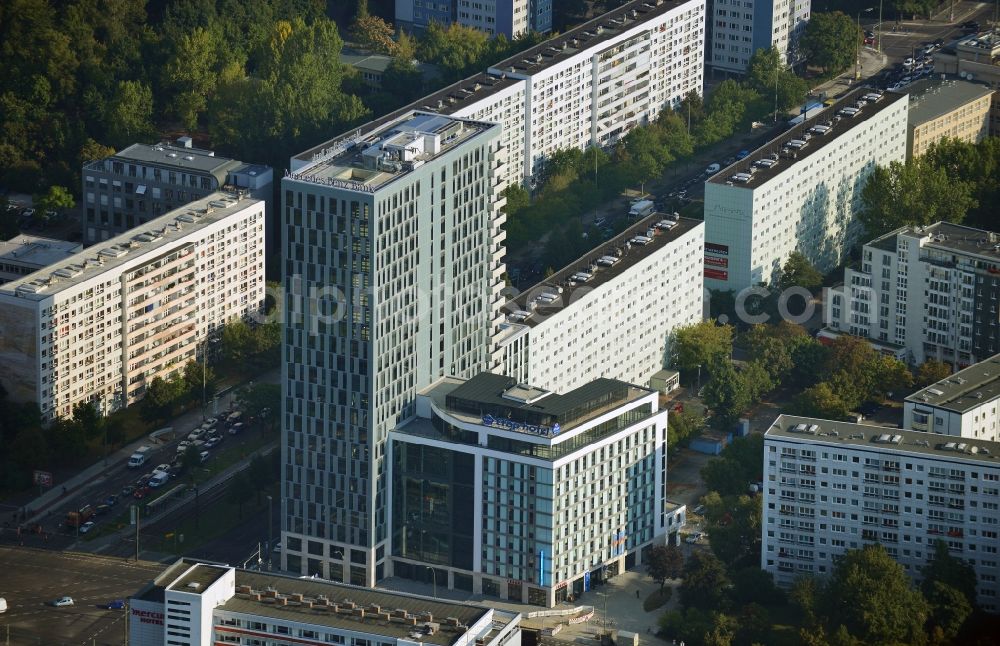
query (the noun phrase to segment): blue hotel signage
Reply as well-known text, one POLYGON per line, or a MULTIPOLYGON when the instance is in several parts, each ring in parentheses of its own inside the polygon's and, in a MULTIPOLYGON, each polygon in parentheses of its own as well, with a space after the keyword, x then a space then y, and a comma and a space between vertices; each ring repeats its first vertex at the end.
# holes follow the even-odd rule
POLYGON ((559 423, 551 426, 525 424, 521 422, 517 422, 509 419, 497 418, 487 414, 482 417, 482 424, 486 426, 513 431, 525 432, 543 436, 553 436, 559 434, 560 430, 559 423))

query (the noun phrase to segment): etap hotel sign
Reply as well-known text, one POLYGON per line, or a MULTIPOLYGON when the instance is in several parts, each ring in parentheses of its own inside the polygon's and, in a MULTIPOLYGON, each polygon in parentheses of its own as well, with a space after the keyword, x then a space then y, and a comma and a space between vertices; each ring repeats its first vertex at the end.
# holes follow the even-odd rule
POLYGON ((482 417, 482 424, 489 427, 498 428, 506 430, 529 433, 542 436, 552 436, 557 435, 560 431, 560 425, 556 424, 552 426, 538 425, 531 425, 504 418, 497 418, 487 414, 482 417))

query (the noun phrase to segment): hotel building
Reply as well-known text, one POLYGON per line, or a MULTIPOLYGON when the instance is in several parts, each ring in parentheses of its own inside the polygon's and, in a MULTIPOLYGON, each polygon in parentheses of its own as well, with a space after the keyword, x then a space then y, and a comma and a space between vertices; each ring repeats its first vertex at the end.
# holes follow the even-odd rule
POLYGON ((750 58, 758 49, 775 47, 783 61, 793 65, 799 58, 796 49, 796 44, 810 17, 811 0, 770 0, 766 2, 748 2, 744 0, 713 0, 711 20, 711 54, 708 64, 717 70, 742 74, 747 72, 750 58))
POLYGON ((421 113, 410 113, 375 130, 363 130, 354 141, 287 175, 282 182, 286 303, 283 373, 283 539, 289 545, 308 540, 311 556, 322 563, 350 563, 345 581, 370 586, 386 575, 389 532, 386 438, 389 431, 416 415, 416 393, 447 374, 467 378, 490 368, 492 339, 501 321, 503 199, 496 190, 505 160, 499 125, 421 113))
POLYGON ((561 395, 521 383, 506 376, 482 373, 467 380, 444 377, 417 396, 417 417, 389 434, 393 574, 426 581, 430 569, 438 585, 513 601, 551 607, 590 590, 592 586, 643 562, 645 551, 655 543, 663 544, 684 525, 684 508, 670 507, 666 501, 666 469, 667 409, 659 409, 657 392, 614 380, 601 378, 561 395))
POLYGON ((877 542, 916 580, 933 553, 935 541, 945 541, 951 554, 969 563, 976 570, 978 603, 989 613, 998 609, 1000 551, 1000 475, 1000 444, 986 441, 953 442, 928 433, 781 415, 765 433, 763 468, 764 477, 761 568, 771 573, 779 585, 789 585, 800 575, 829 575, 841 554, 877 542))
POLYGON ((704 297, 702 272, 705 223, 687 219, 673 220, 662 214, 653 214, 587 255, 509 301, 504 307, 506 317, 498 343, 501 363, 496 371, 514 377, 517 381, 555 392, 566 392, 603 377, 646 386, 653 375, 669 364, 669 338, 674 329, 701 321, 704 297))
POLYGON ((306 645, 377 646, 521 646, 520 613, 402 593, 367 589, 315 579, 304 579, 249 571, 223 565, 182 559, 169 567, 129 602, 126 611, 129 615, 129 643, 145 646, 213 646, 224 644, 263 646, 306 645))
POLYGON ((194 148, 190 137, 180 137, 175 144, 162 143, 154 145, 134 144, 107 158, 86 163, 83 168, 82 206, 83 238, 85 245, 106 240, 220 190, 240 190, 270 205, 273 175, 271 167, 215 156, 213 151, 194 148))
POLYGON ((904 428, 953 436, 974 440, 1000 442, 998 407, 1000 400, 1000 355, 994 355, 929 386, 907 397, 904 403, 904 428))
POLYGON ((997 308, 1000 295, 1000 234, 942 222, 924 227, 906 227, 886 234, 864 245, 860 269, 845 269, 844 285, 827 291, 825 312, 827 327, 820 332, 821 336, 834 337, 844 333, 867 338, 878 348, 912 364, 921 364, 929 358, 947 362, 959 369, 1000 353, 1000 315, 997 308))
POLYGON ((44 421, 71 416, 74 405, 91 401, 105 414, 140 400, 151 380, 178 374, 187 362, 196 358, 198 344, 230 320, 260 312, 264 299, 264 203, 236 193, 219 192, 161 216, 128 233, 97 244, 34 273, 0 286, 0 382, 14 401, 38 402, 44 421))
MULTIPOLYGON (((480 74, 454 84, 361 128, 364 133, 416 110, 501 124, 501 143, 507 150, 508 163, 500 174, 500 188, 535 179, 546 157, 558 149, 613 145, 633 127, 653 121, 662 109, 676 107, 688 92, 702 93, 705 28, 705 0, 634 0, 617 9, 499 63, 480 74)), ((311 148, 291 159, 290 167, 294 173, 355 136, 354 132, 311 148)))
POLYGON ((855 217, 860 208, 860 194, 874 166, 886 166, 893 161, 904 161, 906 151, 907 95, 861 89, 851 92, 826 111, 809 118, 709 179, 705 185, 705 286, 710 289, 737 291, 763 283, 774 284, 791 252, 800 251, 822 273, 839 265, 862 234, 862 227, 855 217))

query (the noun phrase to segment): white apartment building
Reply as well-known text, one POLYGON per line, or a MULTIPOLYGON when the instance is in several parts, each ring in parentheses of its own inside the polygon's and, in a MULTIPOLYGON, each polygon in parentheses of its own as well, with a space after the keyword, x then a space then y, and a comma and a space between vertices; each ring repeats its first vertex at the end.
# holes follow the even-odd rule
POLYGON ((288 545, 302 540, 322 547, 310 557, 329 563, 351 560, 346 581, 365 586, 385 577, 388 544, 386 436, 397 424, 415 416, 415 394, 444 375, 470 377, 490 367, 492 337, 501 324, 504 204, 496 189, 505 159, 499 125, 421 113, 409 113, 376 129, 361 131, 352 145, 328 151, 327 156, 284 177, 286 326, 283 365, 283 538, 288 545))
POLYGON ((642 563, 644 552, 655 543, 663 544, 683 526, 685 509, 665 502, 667 410, 658 408, 658 393, 616 380, 599 379, 561 395, 520 383, 509 377, 484 372, 467 380, 444 377, 417 396, 417 417, 389 434, 393 575, 425 581, 431 569, 438 586, 519 602, 552 607, 642 563))
POLYGON ((878 347, 912 364, 919 364, 931 358, 950 363, 958 369, 1000 353, 1000 315, 998 311, 1000 292, 1000 234, 941 222, 925 227, 904 227, 864 244, 860 269, 845 269, 844 284, 827 292, 825 337, 849 334, 866 338, 878 347))
POLYGON ((395 23, 408 31, 427 28, 433 21, 445 25, 453 22, 480 30, 492 36, 503 34, 509 39, 525 35, 530 31, 546 33, 552 30, 552 0, 395 0, 395 23))
POLYGON ((186 363, 196 357, 198 345, 229 320, 260 312, 264 299, 264 203, 236 193, 218 192, 150 221, 135 230, 90 247, 34 273, 0 286, 0 382, 14 401, 38 402, 44 420, 70 416, 76 403, 93 402, 103 412, 116 410, 141 399, 149 382, 156 377, 166 378, 181 371, 186 363))
POLYGON ((799 60, 796 44, 810 18, 811 0, 771 0, 764 2, 753 2, 749 0, 714 0, 711 18, 711 55, 708 63, 717 70, 736 73, 746 73, 751 56, 759 49, 775 47, 785 62, 792 64, 799 60))
POLYGON ((67 258, 80 251, 83 246, 79 243, 24 234, 20 234, 6 241, 0 240, 0 284, 14 280, 37 271, 51 264, 67 258))
MULTIPOLYGON (((702 92, 705 28, 705 0, 636 0, 495 65, 486 72, 457 83, 361 128, 362 132, 391 121, 413 109, 501 124, 509 162, 502 172, 501 187, 535 178, 546 156, 562 148, 612 145, 633 127, 654 120, 661 110, 676 107, 688 92, 702 92)), ((327 150, 353 138, 356 133, 349 133, 292 157, 290 165, 293 172, 317 159, 327 150)))
POLYGON ((951 554, 968 562, 976 570, 978 603, 989 612, 998 611, 1000 528, 1000 444, 986 441, 953 442, 927 433, 780 415, 765 434, 763 469, 764 477, 761 566, 781 585, 789 585, 798 575, 829 575, 837 558, 847 550, 878 542, 916 580, 932 555, 936 541, 945 541, 951 554))
POLYGON ((1000 355, 994 355, 929 386, 907 397, 904 402, 904 428, 941 434, 974 440, 1000 442, 1000 433, 998 409, 1000 402, 1000 355))
POLYGON ((905 160, 907 124, 907 95, 863 89, 851 92, 826 111, 808 119, 707 180, 705 186, 705 284, 709 289, 738 291, 763 283, 774 284, 791 252, 799 251, 823 273, 838 266, 863 232, 855 216, 860 208, 860 194, 873 167, 905 160))
POLYGON ((704 297, 702 278, 705 227, 703 222, 683 218, 675 221, 662 214, 653 214, 593 251, 508 302, 504 307, 506 320, 498 340, 498 365, 492 370, 547 390, 564 393, 602 377, 647 386, 651 377, 669 364, 669 339, 674 329, 702 320, 704 297))
POLYGON ((520 613, 402 593, 361 588, 312 578, 304 579, 249 571, 224 565, 183 559, 170 566, 138 595, 130 599, 126 610, 129 615, 129 643, 145 646, 213 646, 219 644, 238 644, 260 646, 314 645, 369 646, 521 646, 520 613))

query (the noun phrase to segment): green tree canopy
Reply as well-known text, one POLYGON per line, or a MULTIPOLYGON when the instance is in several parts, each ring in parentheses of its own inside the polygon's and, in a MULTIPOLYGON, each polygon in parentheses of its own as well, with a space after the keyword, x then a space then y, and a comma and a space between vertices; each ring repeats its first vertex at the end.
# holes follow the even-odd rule
POLYGON ((929 359, 918 367, 914 380, 914 386, 918 388, 923 388, 937 382, 947 378, 953 373, 950 364, 933 359, 929 359))
POLYGON ((820 383, 806 389, 797 395, 793 401, 792 410, 797 415, 822 419, 837 420, 846 420, 851 409, 826 381, 820 383))
POLYGON ((799 105, 804 101, 808 91, 808 85, 805 80, 797 76, 788 66, 781 56, 776 47, 765 48, 758 48, 751 57, 748 65, 747 82, 761 97, 766 97, 770 100, 776 99, 777 105, 777 110, 781 111, 799 105))
POLYGON ((840 73, 855 64, 858 44, 861 38, 861 31, 853 19, 840 11, 828 12, 813 12, 799 41, 800 50, 806 55, 809 64, 820 67, 829 72, 840 73))
POLYGON ((971 606, 976 604, 976 590, 977 578, 975 570, 969 563, 951 554, 946 543, 942 540, 936 540, 933 546, 933 553, 927 563, 920 571, 923 577, 922 586, 923 591, 929 598, 934 583, 944 584, 956 590, 965 597, 971 606))
POLYGON ((834 568, 824 595, 824 609, 829 615, 831 626, 844 625, 851 635, 867 643, 880 644, 905 644, 919 646, 926 642, 924 625, 929 613, 928 603, 914 587, 901 566, 887 554, 881 545, 867 545, 862 549, 848 550, 834 568))
POLYGON ((734 328, 729 325, 719 325, 713 320, 707 320, 694 324, 678 328, 674 332, 673 348, 675 352, 675 366, 680 370, 690 374, 700 366, 705 369, 714 364, 728 360, 732 353, 734 328))
POLYGON ((35 198, 34 203, 37 209, 43 211, 60 211, 65 212, 73 209, 75 205, 75 201, 70 191, 66 188, 62 186, 51 186, 44 194, 35 198))
POLYGON ((722 496, 740 495, 746 493, 750 484, 759 482, 761 478, 764 452, 763 447, 763 434, 751 434, 744 437, 736 439, 727 446, 718 457, 710 459, 700 473, 708 490, 717 492, 722 496))
POLYGON ((707 532, 713 553, 732 571, 756 566, 759 570, 761 544, 762 496, 734 495, 721 497, 714 490, 704 497, 707 515, 707 532))
POLYGON ((803 287, 811 291, 822 285, 823 276, 808 260, 800 251, 793 251, 783 266, 778 285, 779 289, 787 289, 793 287, 803 287))
POLYGON ((646 565, 647 574, 651 577, 654 582, 659 583, 661 593, 665 583, 668 579, 680 578, 684 570, 684 558, 680 548, 673 543, 666 545, 655 545, 650 548, 646 565))
POLYGON ((861 193, 862 207, 858 217, 865 227, 868 237, 875 237, 904 226, 925 226, 940 221, 961 223, 970 209, 978 205, 972 194, 973 186, 970 182, 949 176, 944 168, 934 166, 927 158, 919 157, 903 163, 893 161, 886 167, 876 167, 869 176, 861 193))
POLYGON ((750 407, 754 401, 754 390, 751 386, 749 379, 727 360, 712 364, 711 370, 711 379, 704 389, 703 398, 705 403, 711 410, 716 421, 724 428, 730 428, 750 407))
POLYGON ((699 550, 691 553, 685 564, 683 580, 679 588, 681 605, 685 608, 694 608, 703 610, 714 611, 722 609, 727 603, 727 590, 730 584, 724 565, 715 555, 709 552, 699 550))

